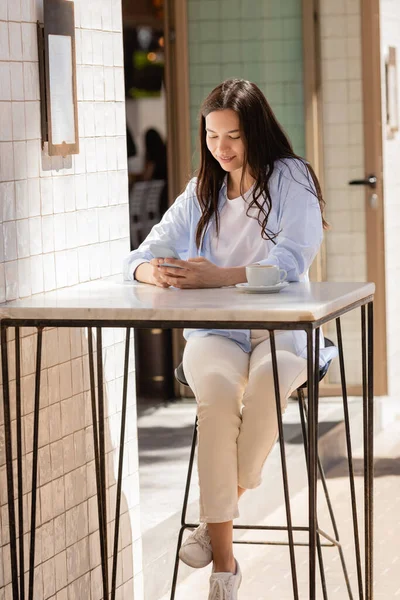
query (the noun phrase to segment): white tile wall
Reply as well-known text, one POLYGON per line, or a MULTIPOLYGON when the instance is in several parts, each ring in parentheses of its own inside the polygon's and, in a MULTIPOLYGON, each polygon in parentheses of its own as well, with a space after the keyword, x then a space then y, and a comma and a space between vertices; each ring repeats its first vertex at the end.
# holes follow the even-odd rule
MULTIPOLYGON (((75 0, 80 154, 72 157, 49 157, 41 151, 39 87, 36 22, 43 14, 42 0, 2 0, 0 4, 0 302, 30 295, 121 272, 122 257, 129 251, 127 169, 125 132, 121 0, 75 0)), ((101 597, 101 572, 98 546, 98 529, 87 355, 87 340, 84 330, 52 330, 44 332, 40 431, 37 563, 35 599, 72 600, 101 597)), ((122 507, 124 530, 119 542, 120 562, 117 597, 142 600, 141 546, 138 504, 138 462, 127 457, 137 456, 137 437, 128 435, 126 444, 122 507)), ((111 330, 104 333, 107 419, 108 484, 115 489, 117 431, 121 402, 122 378, 116 363, 121 357, 124 335, 120 330, 111 330)), ((23 340, 22 371, 24 446, 24 469, 29 468, 31 456, 36 335, 32 329, 23 340)), ((8 599, 11 595, 7 524, 4 444, 0 444, 0 598, 8 599)), ((135 414, 134 365, 132 356, 129 387, 129 412, 135 414)), ((27 515, 29 484, 27 480, 24 502, 27 515)), ((3 414, 0 407, 0 440, 3 436, 3 414)), ((16 377, 10 355, 11 380, 16 377)), ((15 394, 15 381, 11 381, 11 392, 15 394)))
MULTIPOLYGON (((398 166, 400 151, 400 136, 398 132, 392 140, 386 137, 385 123, 383 123, 384 193, 384 202, 386 278, 386 301, 388 368, 389 394, 398 396, 400 392, 400 373, 398 368, 400 357, 400 321, 398 310, 400 303, 400 287, 398 282, 400 273, 399 233, 400 223, 400 174, 398 166)), ((382 77, 385 73, 384 62, 388 46, 396 46, 398 62, 400 58, 400 4, 395 0, 381 0, 380 9, 382 77)), ((383 104, 382 115, 386 114, 385 82, 382 80, 383 104)), ((398 69, 398 86, 400 86, 400 77, 398 69)))
MULTIPOLYGON (((326 217, 332 227, 325 235, 327 251, 327 281, 366 281, 366 250, 364 190, 350 187, 347 181, 364 176, 361 77, 361 65, 360 0, 349 1, 339 0, 321 0, 320 5, 323 121, 324 165, 324 195, 327 203, 326 217)), ((346 366, 347 382, 359 384, 361 380, 360 318, 358 312, 342 320, 343 338, 346 366)), ((338 361, 334 361, 329 373, 330 382, 339 382, 338 361)), ((335 339, 335 324, 326 326, 326 335, 335 339)))
MULTIPOLYGON (((1 183, 14 187, 13 194, 9 192, 3 199, 3 213, 11 218, 15 194, 21 210, 17 214, 17 219, 38 216, 37 211, 30 215, 28 205, 37 203, 39 188, 41 200, 41 215, 60 214, 77 209, 77 214, 88 205, 92 208, 109 203, 109 194, 103 193, 109 187, 112 191, 116 181, 126 180, 125 124, 121 34, 117 31, 78 29, 77 40, 82 39, 81 54, 78 47, 77 60, 83 85, 78 97, 81 128, 81 154, 72 158, 71 168, 57 168, 57 161, 40 155, 40 115, 36 42, 36 25, 32 22, 23 23, 0 21, 1 38, 0 57, 13 62, 0 62, 1 91, 0 136, 1 183), (29 190, 34 196, 30 201, 26 183, 27 178, 38 178, 36 187, 31 186, 29 190), (73 175, 96 174, 100 172, 102 177, 89 177, 89 184, 82 176, 75 183, 73 175)), ((104 20, 119 29, 120 18, 110 19, 110 15, 116 14, 115 3, 103 2, 100 14, 105 15, 104 20)), ((120 195, 119 191, 111 195, 126 207, 127 193, 120 195)), ((85 12, 83 5, 76 3, 77 23, 85 12)), ((16 297, 22 295, 13 287, 8 290, 16 297)), ((85 232, 81 233, 79 245, 85 245, 85 232)), ((88 233, 86 243, 93 243, 93 236, 88 233)), ((3 279, 0 283, 0 287, 3 291, 7 284, 3 279)), ((119 214, 119 218, 126 220, 123 209, 119 214)), ((80 281, 85 271, 88 278, 90 271, 82 270, 80 281)), ((45 248, 51 247, 51 242, 47 242, 45 248)))

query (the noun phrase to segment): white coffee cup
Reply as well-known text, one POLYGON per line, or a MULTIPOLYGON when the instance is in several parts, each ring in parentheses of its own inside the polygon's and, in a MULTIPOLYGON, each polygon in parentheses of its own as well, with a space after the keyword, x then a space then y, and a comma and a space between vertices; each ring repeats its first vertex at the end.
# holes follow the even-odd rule
POLYGON ((269 286, 276 285, 284 281, 287 277, 287 273, 284 269, 280 269, 278 266, 272 265, 250 265, 246 267, 246 275, 249 286, 269 286))

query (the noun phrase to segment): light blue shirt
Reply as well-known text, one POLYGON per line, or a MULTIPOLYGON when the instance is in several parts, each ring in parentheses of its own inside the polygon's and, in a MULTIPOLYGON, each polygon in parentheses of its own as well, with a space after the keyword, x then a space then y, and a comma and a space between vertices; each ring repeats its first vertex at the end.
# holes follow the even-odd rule
MULTIPOLYGON (((269 183, 269 188, 272 204, 267 226, 268 230, 278 234, 274 241, 265 240, 265 255, 256 263, 267 265, 276 265, 287 271, 288 282, 309 281, 308 272, 322 242, 323 232, 321 213, 313 182, 303 163, 295 159, 283 159, 276 162, 269 183)), ((193 178, 182 193, 164 215, 160 223, 155 226, 139 248, 131 252, 124 261, 124 280, 134 281, 134 274, 137 267, 144 262, 148 262, 154 258, 149 249, 150 244, 160 242, 167 246, 176 248, 181 260, 201 256, 218 265, 218 260, 213 254, 210 240, 215 231, 212 219, 205 232, 201 249, 196 247, 196 231, 201 214, 201 210, 196 194, 196 178, 193 178)), ((186 329, 183 336, 187 339, 192 336, 221 335, 234 340, 246 353, 251 351, 250 330, 186 329)), ((294 350, 297 355, 307 357, 307 340, 305 331, 292 331, 294 350)), ((323 337, 321 332, 321 366, 336 354, 336 348, 323 348, 323 337)), ((218 204, 220 211, 227 201, 226 179, 220 190, 218 204)))

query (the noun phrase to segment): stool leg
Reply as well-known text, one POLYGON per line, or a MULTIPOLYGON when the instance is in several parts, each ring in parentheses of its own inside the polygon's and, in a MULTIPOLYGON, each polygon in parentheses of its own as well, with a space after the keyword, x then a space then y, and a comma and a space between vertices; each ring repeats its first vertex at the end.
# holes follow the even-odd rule
POLYGON ((173 578, 172 582, 170 600, 174 600, 175 597, 177 581, 179 568, 179 551, 181 547, 182 543, 183 535, 185 528, 183 527, 182 526, 179 532, 176 553, 175 558, 173 578))
POLYGON ((277 416, 279 433, 279 439, 281 460, 285 502, 286 513, 288 532, 288 537, 290 557, 293 587, 294 599, 299 600, 298 584, 297 579, 295 553, 290 503, 290 498, 287 471, 284 439, 281 406, 278 371, 275 340, 274 331, 270 330, 270 336, 271 352, 272 360, 274 383, 277 416))
POLYGON ((189 461, 186 481, 184 498, 181 517, 181 527, 179 532, 175 560, 173 577, 171 591, 170 600, 174 600, 175 596, 179 567, 179 551, 182 545, 183 533, 187 526, 186 521, 186 515, 189 496, 191 480, 194 462, 197 438, 197 416, 196 416, 192 440, 190 456, 189 461))
MULTIPOLYGON (((321 462, 318 456, 318 468, 320 475, 323 488, 332 524, 334 530, 335 538, 339 543, 339 534, 329 493, 328 489, 324 470, 321 462)), ((338 547, 339 555, 349 597, 350 600, 353 600, 353 596, 347 568, 342 547, 341 544, 338 547)))
MULTIPOLYGON (((327 484, 324 470, 320 459, 318 455, 318 468, 331 521, 336 541, 340 542, 339 533, 327 484)), ((307 417, 307 408, 304 396, 303 390, 299 388, 298 391, 299 408, 303 434, 304 445, 306 451, 307 443, 306 425, 307 417)), ((339 555, 350 600, 353 600, 353 596, 342 546, 339 543, 338 547, 339 555)), ((320 541, 320 536, 318 538, 320 541)))
MULTIPOLYGON (((297 391, 298 395, 298 400, 299 410, 301 422, 303 442, 303 448, 304 446, 306 465, 307 473, 309 476, 308 457, 307 432, 306 427, 306 423, 304 414, 306 409, 305 408, 304 394, 302 389, 300 387, 297 391)), ((321 545, 320 536, 321 535, 317 534, 317 548, 320 571, 321 583, 323 594, 324 600, 328 600, 326 583, 323 560, 322 550, 321 545)), ((317 530, 318 528, 318 519, 317 521, 317 530)))
POLYGON ((336 326, 338 343, 341 383, 342 389, 344 416, 346 436, 347 455, 348 461, 350 489, 352 506, 353 525, 358 584, 359 596, 360 600, 364 599, 361 563, 357 508, 355 487, 351 437, 350 424, 348 406, 347 390, 344 359, 340 318, 336 318, 336 326))

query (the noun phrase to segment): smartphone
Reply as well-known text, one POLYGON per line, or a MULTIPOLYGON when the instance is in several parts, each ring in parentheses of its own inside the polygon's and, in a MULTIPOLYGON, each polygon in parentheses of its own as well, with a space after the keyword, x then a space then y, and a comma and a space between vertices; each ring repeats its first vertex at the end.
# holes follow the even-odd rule
MULTIPOLYGON (((173 247, 169 247, 161 244, 154 243, 149 246, 149 249, 155 258, 171 258, 180 259, 179 255, 173 247)), ((165 262, 160 265, 163 266, 167 266, 173 268, 182 269, 183 267, 166 262, 165 262)))

